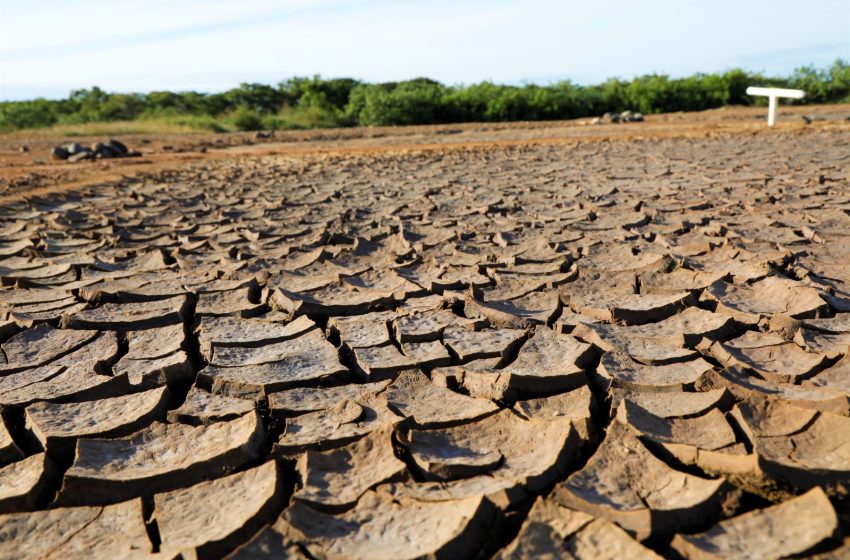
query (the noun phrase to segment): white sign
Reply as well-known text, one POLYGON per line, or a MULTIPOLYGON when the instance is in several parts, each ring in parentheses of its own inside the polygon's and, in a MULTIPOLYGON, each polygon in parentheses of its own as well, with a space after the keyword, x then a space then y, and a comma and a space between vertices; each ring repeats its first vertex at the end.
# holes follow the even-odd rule
POLYGON ((777 101, 778 97, 797 99, 801 99, 805 97, 805 92, 801 90, 764 87, 747 87, 746 94, 754 96, 765 96, 769 98, 768 123, 769 126, 774 126, 776 117, 777 101))

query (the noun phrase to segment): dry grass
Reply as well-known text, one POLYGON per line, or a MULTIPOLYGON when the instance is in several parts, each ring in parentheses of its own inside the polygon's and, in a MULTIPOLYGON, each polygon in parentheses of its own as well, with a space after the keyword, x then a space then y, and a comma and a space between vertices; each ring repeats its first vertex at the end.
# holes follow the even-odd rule
POLYGON ((152 119, 91 123, 69 124, 60 124, 49 127, 13 132, 9 136, 67 137, 88 136, 119 136, 137 134, 164 135, 181 134, 197 134, 224 131, 222 126, 219 131, 214 125, 214 121, 195 120, 189 118, 185 119, 152 119))

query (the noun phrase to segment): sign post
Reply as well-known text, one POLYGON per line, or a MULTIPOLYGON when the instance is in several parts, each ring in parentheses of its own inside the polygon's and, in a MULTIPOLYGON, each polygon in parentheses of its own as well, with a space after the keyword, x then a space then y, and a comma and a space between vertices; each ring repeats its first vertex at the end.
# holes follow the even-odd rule
POLYGON ((754 96, 765 96, 769 98, 768 121, 768 126, 774 126, 776 118, 777 102, 779 97, 797 99, 801 99, 805 97, 805 93, 803 90, 763 87, 747 87, 746 94, 754 96))

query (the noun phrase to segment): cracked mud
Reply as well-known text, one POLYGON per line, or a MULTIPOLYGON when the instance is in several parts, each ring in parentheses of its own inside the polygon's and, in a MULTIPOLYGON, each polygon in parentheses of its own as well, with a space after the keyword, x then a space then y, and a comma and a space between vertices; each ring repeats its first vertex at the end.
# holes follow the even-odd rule
POLYGON ((720 558, 845 557, 850 551, 850 190, 846 132, 821 130, 806 135, 772 134, 459 149, 216 159, 148 176, 3 204, 0 213, 0 558, 720 558))

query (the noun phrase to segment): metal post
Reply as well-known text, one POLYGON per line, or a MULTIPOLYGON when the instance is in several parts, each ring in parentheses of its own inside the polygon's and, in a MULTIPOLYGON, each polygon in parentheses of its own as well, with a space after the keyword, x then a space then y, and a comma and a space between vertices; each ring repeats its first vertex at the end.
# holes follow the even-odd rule
POLYGON ((776 113, 778 98, 774 95, 769 96, 768 126, 774 126, 776 118, 776 113))
POLYGON ((746 91, 747 95, 764 96, 769 97, 768 126, 775 126, 778 100, 779 97, 785 97, 795 99, 801 99, 805 97, 805 92, 801 90, 797 90, 778 88, 756 87, 748 87, 746 91))

